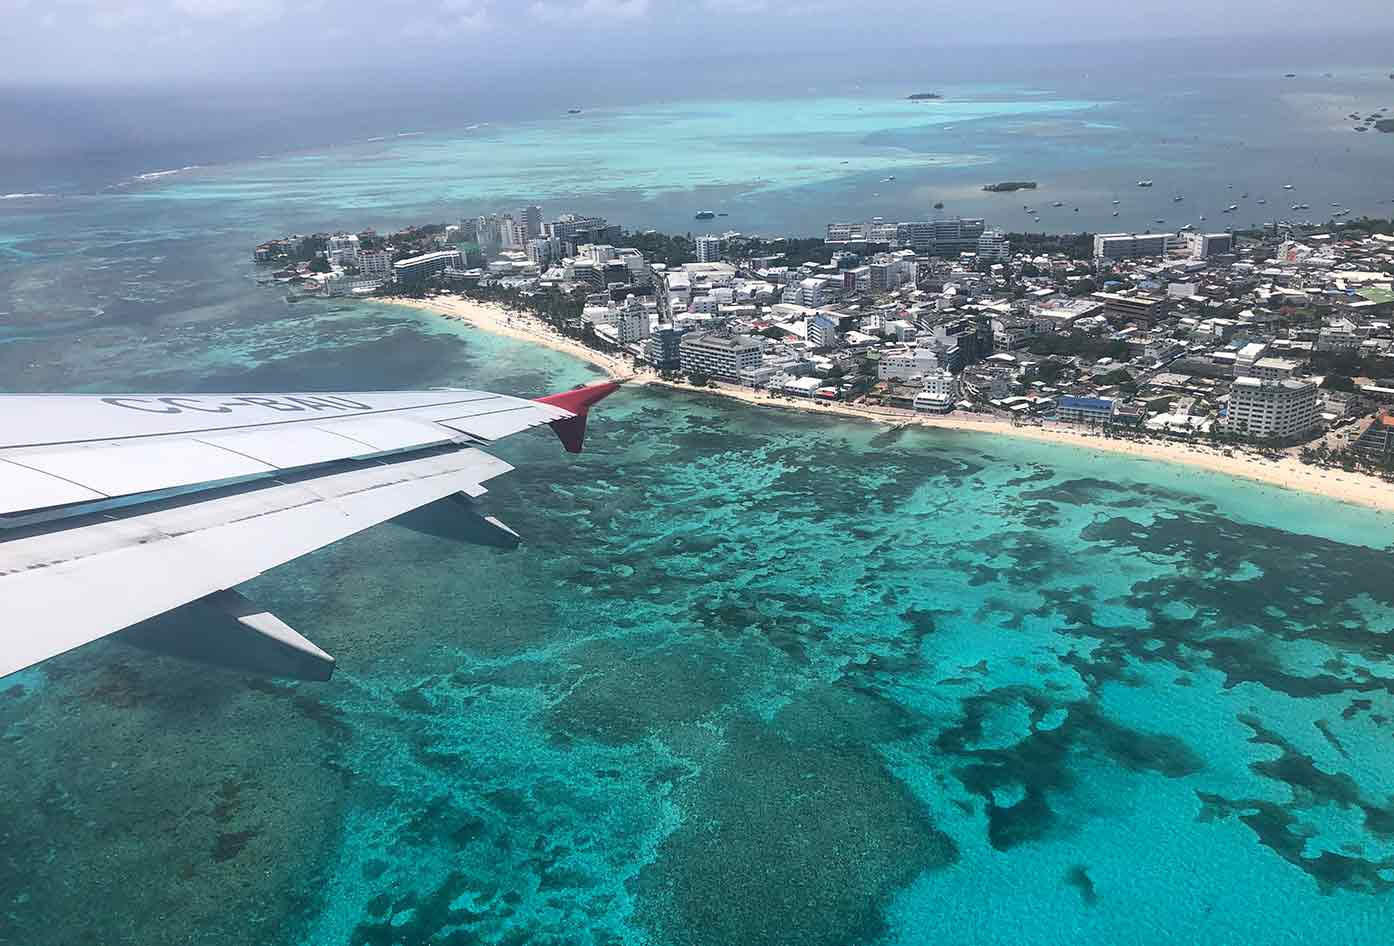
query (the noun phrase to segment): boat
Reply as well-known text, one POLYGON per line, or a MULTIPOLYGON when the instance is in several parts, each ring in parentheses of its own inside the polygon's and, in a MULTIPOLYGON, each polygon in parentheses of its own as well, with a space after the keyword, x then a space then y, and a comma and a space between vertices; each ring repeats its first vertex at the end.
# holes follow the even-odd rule
POLYGON ((1113 205, 1119 205, 1121 204, 1121 200, 1115 199, 1111 201, 1113 205))
POLYGON ((1207 219, 1205 215, 1200 215, 1199 220, 1203 222, 1207 219))
POLYGON ((1267 203, 1266 199, 1262 198, 1261 198, 1257 200, 1257 204, 1263 205, 1267 203))
POLYGON ((1114 211, 1112 214, 1113 217, 1117 217, 1120 215, 1118 211, 1114 211))
POLYGON ((1180 195, 1173 197, 1173 202, 1178 203, 1184 201, 1184 197, 1180 195))
POLYGON ((896 179, 896 177, 892 175, 885 178, 883 182, 894 182, 896 179))
POLYGON ((1232 213, 1238 210, 1238 205, 1232 204, 1226 208, 1224 212, 1228 213, 1232 213))
POLYGON ((573 115, 581 114, 582 110, 580 107, 568 109, 568 114, 573 115))
POLYGON ((1054 201, 1051 206, 1057 208, 1065 206, 1062 201, 1054 201))
POLYGON ((1141 188, 1149 188, 1153 186, 1154 182, 1151 180, 1141 180, 1137 182, 1137 186, 1141 188))
POLYGON ((1248 199, 1250 195, 1246 192, 1241 194, 1241 199, 1248 199))
POLYGON ((1164 224, 1166 223, 1165 219, 1161 218, 1157 218, 1154 222, 1158 224, 1164 224))
POLYGON ((708 210, 697 211, 694 219, 703 220, 715 219, 716 213, 708 210))
POLYGON ((1290 191, 1294 189, 1294 184, 1284 184, 1283 189, 1290 191))
POLYGON ((1033 181, 1007 181, 985 185, 981 188, 987 192, 1011 192, 1026 189, 1036 189, 1038 185, 1033 181))
POLYGON ((1186 224, 1181 227, 1179 231, 1184 232, 1191 231, 1195 229, 1194 225, 1190 224, 1186 224))

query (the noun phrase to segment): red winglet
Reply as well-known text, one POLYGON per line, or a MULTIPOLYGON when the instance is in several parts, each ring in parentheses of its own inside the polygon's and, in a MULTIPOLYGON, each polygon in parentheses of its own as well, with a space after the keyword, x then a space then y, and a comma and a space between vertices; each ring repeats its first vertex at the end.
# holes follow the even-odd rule
POLYGON ((581 453, 585 434, 587 413, 590 407, 618 389, 620 383, 611 381, 598 383, 535 399, 539 402, 571 412, 574 416, 549 422, 568 452, 581 453))

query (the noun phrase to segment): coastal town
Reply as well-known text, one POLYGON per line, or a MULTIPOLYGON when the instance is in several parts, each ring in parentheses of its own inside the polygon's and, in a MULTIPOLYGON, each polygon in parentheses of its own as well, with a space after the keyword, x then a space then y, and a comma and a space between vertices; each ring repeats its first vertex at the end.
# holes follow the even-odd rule
POLYGON ((1388 475, 1394 464, 1394 230, 1383 220, 1342 220, 1324 226, 1275 224, 1256 231, 1088 234, 1064 236, 1010 234, 972 218, 830 223, 822 239, 766 239, 730 232, 690 237, 624 230, 602 218, 564 214, 548 222, 537 205, 382 235, 371 231, 287 237, 262 244, 253 252, 268 281, 293 293, 398 299, 454 313, 489 304, 510 313, 494 328, 531 326, 531 337, 555 336, 617 374, 701 387, 747 400, 897 418, 960 417, 1023 429, 1071 428, 1117 439, 1198 444, 1240 458, 1289 456, 1309 465, 1388 475))

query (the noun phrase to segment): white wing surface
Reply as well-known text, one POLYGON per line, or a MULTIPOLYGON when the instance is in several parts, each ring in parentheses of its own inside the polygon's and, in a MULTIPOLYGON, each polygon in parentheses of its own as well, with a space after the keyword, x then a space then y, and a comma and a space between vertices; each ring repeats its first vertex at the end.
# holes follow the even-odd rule
POLYGON ((330 659, 271 616, 257 613, 229 590, 266 570, 380 522, 450 495, 480 496, 485 481, 511 468, 477 447, 544 423, 553 426, 568 449, 579 449, 587 408, 616 387, 605 383, 535 401, 475 391, 388 392, 254 395, 0 396, 0 677, 196 599, 231 607, 228 616, 246 629, 263 634, 274 624, 279 642, 330 659))

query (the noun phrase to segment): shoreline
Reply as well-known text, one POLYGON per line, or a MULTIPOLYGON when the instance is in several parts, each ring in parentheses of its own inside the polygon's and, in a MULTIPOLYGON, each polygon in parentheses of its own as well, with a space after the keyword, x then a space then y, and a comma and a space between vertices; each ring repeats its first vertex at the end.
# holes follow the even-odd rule
POLYGON ((377 300, 421 309, 512 339, 539 344, 588 362, 601 369, 611 378, 633 385, 650 385, 740 401, 755 406, 858 419, 885 424, 897 424, 1014 437, 1174 464, 1319 496, 1383 512, 1394 513, 1394 484, 1363 474, 1305 465, 1288 453, 1275 462, 1238 450, 1231 457, 1209 444, 1128 440, 1106 437, 1064 424, 1016 425, 995 417, 957 413, 945 415, 917 414, 910 410, 849 405, 841 402, 795 401, 728 385, 700 388, 636 373, 627 360, 600 352, 557 334, 550 326, 528 313, 510 311, 497 304, 452 296, 418 300, 397 299, 377 300))
POLYGON ((474 300, 461 296, 450 295, 424 299, 380 298, 371 301, 414 308, 433 313, 454 321, 462 322, 493 334, 539 345, 567 354, 600 368, 612 379, 642 383, 646 379, 635 378, 635 370, 624 358, 607 355, 561 335, 544 322, 527 312, 510 310, 497 303, 474 300))

